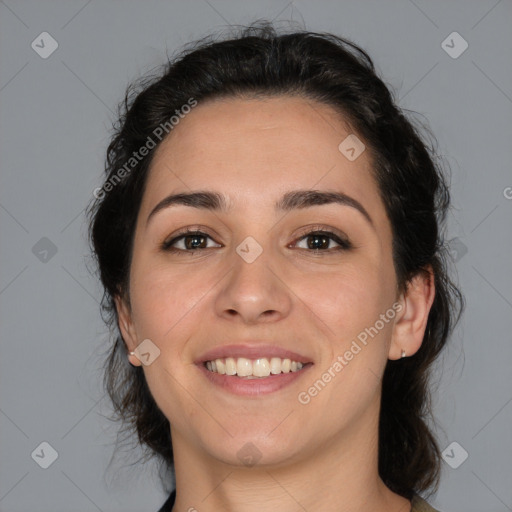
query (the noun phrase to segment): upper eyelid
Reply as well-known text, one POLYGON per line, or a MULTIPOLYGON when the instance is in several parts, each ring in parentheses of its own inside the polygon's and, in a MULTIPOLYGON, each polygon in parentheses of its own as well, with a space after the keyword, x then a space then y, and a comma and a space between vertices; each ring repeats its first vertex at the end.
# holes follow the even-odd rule
POLYGON ((327 234, 331 234, 341 239, 348 241, 349 239, 347 235, 342 231, 338 229, 331 227, 320 225, 310 225, 312 226, 307 226, 301 229, 299 234, 295 235, 300 238, 308 235, 313 234, 318 232, 327 234))
MULTIPOLYGON (((299 229, 300 234, 294 236, 305 236, 308 234, 316 232, 321 232, 330 233, 339 237, 348 239, 348 237, 342 230, 321 224, 312 224, 299 229)), ((205 226, 197 225, 198 226, 187 227, 182 230, 178 230, 175 234, 167 237, 166 240, 171 240, 178 237, 196 234, 203 234, 213 238, 218 234, 210 234, 211 229, 205 226)))

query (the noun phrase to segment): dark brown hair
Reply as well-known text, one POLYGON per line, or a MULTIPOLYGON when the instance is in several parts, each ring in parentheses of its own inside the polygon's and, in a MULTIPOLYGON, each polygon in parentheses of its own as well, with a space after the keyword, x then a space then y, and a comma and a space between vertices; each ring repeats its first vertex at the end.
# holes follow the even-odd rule
POLYGON ((298 95, 330 106, 341 115, 370 151, 375 179, 392 227, 394 264, 400 291, 404 291, 410 278, 432 266, 436 291, 421 349, 411 357, 388 362, 384 371, 379 431, 379 474, 392 491, 410 499, 413 493, 436 489, 439 483, 440 451, 428 422, 432 417, 428 381, 430 367, 444 346, 465 305, 462 295, 447 274, 448 253, 442 230, 450 201, 449 190, 434 148, 421 137, 420 132, 396 105, 389 89, 378 76, 368 54, 349 40, 331 34, 300 31, 279 34, 270 23, 261 22, 216 41, 213 36, 200 40, 169 62, 154 77, 147 76, 128 88, 107 154, 105 183, 89 207, 90 239, 104 289, 103 308, 105 320, 116 330, 104 374, 104 383, 117 415, 128 431, 136 431, 140 443, 165 464, 172 468, 172 448, 168 421, 155 402, 147 385, 142 368, 130 366, 126 356, 126 348, 117 327, 118 320, 113 298, 118 295, 129 303, 129 273, 135 226, 154 149, 126 172, 120 173, 135 152, 145 145, 151 136, 192 98, 198 102, 221 97, 264 97, 284 95, 298 95))

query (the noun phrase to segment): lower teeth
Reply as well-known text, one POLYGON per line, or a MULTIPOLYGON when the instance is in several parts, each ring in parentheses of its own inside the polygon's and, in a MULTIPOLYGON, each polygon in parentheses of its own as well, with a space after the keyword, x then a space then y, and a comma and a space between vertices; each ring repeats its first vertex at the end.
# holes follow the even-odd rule
MULTIPOLYGON (((282 372, 278 374, 271 374, 264 376, 252 376, 254 375, 248 376, 240 376, 236 374, 235 375, 231 375, 242 379, 258 379, 267 378, 271 376, 281 375, 282 373, 282 372)), ((296 371, 292 372, 285 372, 288 373, 296 373, 302 370, 303 369, 297 369, 296 371)), ((218 373, 216 372, 211 372, 214 373, 218 373)))

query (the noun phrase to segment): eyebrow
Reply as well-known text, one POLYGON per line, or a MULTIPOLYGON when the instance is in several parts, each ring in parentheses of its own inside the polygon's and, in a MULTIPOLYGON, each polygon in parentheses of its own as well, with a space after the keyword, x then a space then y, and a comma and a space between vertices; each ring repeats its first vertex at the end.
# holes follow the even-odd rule
MULTIPOLYGON (((331 204, 338 204, 354 208, 362 214, 372 227, 374 227, 372 219, 361 203, 355 199, 341 192, 331 192, 315 190, 295 190, 285 193, 281 199, 276 202, 274 206, 277 211, 286 212, 296 209, 302 209, 320 205, 331 204)), ((199 191, 197 192, 172 194, 166 197, 155 206, 148 216, 146 224, 159 212, 170 207, 180 205, 201 209, 226 213, 230 211, 226 197, 220 193, 207 191, 199 191)))

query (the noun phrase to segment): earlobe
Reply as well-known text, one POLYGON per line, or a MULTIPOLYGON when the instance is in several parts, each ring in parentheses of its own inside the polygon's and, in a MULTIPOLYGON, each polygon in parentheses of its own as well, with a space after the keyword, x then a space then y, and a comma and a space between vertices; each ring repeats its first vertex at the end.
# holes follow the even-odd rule
POLYGON ((141 362, 133 352, 137 345, 137 337, 135 328, 133 323, 130 309, 126 302, 121 297, 117 296, 114 298, 118 319, 118 323, 121 334, 127 349, 129 362, 134 366, 140 366, 141 362))
POLYGON ((407 288, 400 298, 400 303, 402 306, 402 311, 395 321, 388 358, 394 360, 403 357, 409 357, 415 354, 421 346, 426 328, 431 307, 434 299, 435 293, 434 275, 431 266, 424 271, 417 274, 407 283, 407 288))

